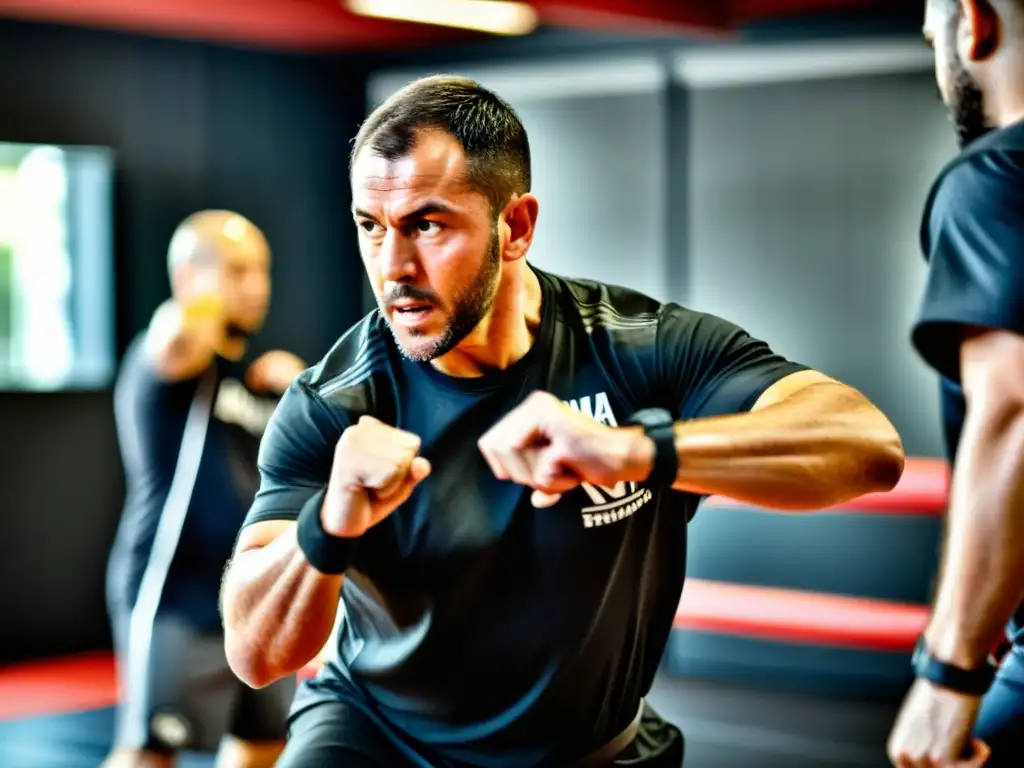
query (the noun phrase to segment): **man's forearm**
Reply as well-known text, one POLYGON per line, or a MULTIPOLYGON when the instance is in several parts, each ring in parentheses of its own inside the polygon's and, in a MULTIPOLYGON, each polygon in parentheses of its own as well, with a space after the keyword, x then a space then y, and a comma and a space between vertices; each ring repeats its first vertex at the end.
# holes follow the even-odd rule
POLYGON ((223 592, 223 606, 228 660, 235 674, 252 687, 261 687, 299 670, 321 651, 332 631, 338 606, 342 576, 324 576, 312 568, 299 548, 294 526, 265 546, 241 552, 233 560, 225 577, 223 592))
POLYGON ((710 495, 723 495, 752 504, 779 509, 799 510, 820 509, 869 492, 890 490, 897 482, 903 470, 903 448, 898 434, 883 414, 857 391, 839 384, 821 383, 805 387, 777 403, 754 412, 678 423, 675 429, 680 466, 675 489, 710 495))
POLYGON ((1024 597, 1024 408, 1007 408, 1001 413, 969 411, 962 436, 952 483, 946 542, 933 614, 925 637, 931 652, 944 661, 966 668, 978 668, 998 642, 1012 613, 1024 597))

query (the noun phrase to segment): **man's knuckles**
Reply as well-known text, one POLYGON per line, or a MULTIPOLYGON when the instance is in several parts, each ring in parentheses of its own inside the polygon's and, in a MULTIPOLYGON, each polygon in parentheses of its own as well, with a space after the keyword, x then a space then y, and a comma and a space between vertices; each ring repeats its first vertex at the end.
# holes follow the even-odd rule
POLYGON ((358 422, 344 431, 338 444, 356 445, 365 450, 400 450, 417 452, 421 445, 421 439, 417 435, 385 424, 370 416, 362 416, 358 422))
POLYGON ((551 393, 540 390, 535 390, 528 395, 524 400, 524 404, 534 408, 538 408, 547 409, 555 405, 562 403, 551 393))
POLYGON ((344 454, 349 460, 372 459, 381 459, 398 463, 408 463, 417 455, 421 445, 421 440, 417 435, 388 426, 369 417, 363 416, 358 423, 345 430, 339 438, 335 452, 344 454))

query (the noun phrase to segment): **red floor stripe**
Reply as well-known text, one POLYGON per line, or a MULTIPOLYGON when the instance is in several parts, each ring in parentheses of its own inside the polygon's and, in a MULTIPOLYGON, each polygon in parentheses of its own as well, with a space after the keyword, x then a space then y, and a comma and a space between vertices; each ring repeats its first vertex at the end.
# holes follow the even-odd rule
POLYGON ((105 652, 72 656, 53 660, 38 661, 16 666, 0 668, 0 721, 42 715, 55 715, 111 706, 117 699, 116 677, 113 657, 105 652))
POLYGON ((930 615, 927 606, 781 589, 717 583, 692 579, 687 581, 675 624, 676 628, 753 638, 772 641, 820 645, 862 650, 911 652, 930 615))
MULTIPOLYGON (((0 721, 64 714, 115 706, 119 697, 115 663, 112 654, 103 652, 77 655, 4 667, 0 667, 0 721)), ((302 679, 316 674, 315 668, 306 668, 299 674, 302 679)))

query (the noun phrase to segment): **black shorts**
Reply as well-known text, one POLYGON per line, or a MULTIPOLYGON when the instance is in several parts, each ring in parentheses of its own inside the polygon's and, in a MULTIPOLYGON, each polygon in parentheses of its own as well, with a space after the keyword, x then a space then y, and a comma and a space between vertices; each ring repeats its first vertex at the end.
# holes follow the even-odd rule
MULTIPOLYGON (((425 759, 413 760, 391 742, 374 720, 356 705, 344 700, 321 701, 302 709, 293 716, 286 749, 276 764, 276 768, 420 768, 429 764, 425 759)), ((642 766, 646 768, 679 768, 683 765, 684 745, 682 734, 678 729, 662 720, 653 709, 645 705, 639 733, 633 744, 614 762, 612 766, 642 766)))
POLYGON ((371 718, 356 705, 344 700, 321 701, 304 709, 292 719, 286 747, 275 768, 410 768, 417 765, 399 751, 371 718))
POLYGON ((162 751, 215 751, 223 736, 228 735, 249 742, 280 742, 286 738, 288 713, 297 687, 293 676, 260 690, 254 690, 239 681, 229 668, 225 654, 223 635, 200 634, 182 619, 172 616, 159 616, 146 634, 148 642, 130 642, 130 615, 123 611, 112 617, 122 697, 118 712, 115 742, 116 747, 162 751))

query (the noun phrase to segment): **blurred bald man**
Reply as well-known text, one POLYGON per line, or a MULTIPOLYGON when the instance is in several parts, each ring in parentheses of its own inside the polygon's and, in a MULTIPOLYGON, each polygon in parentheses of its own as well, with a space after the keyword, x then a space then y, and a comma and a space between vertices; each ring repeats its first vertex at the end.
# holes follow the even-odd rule
POLYGON ((174 233, 168 252, 172 298, 157 310, 148 329, 132 343, 123 362, 115 392, 115 412, 127 486, 125 508, 108 567, 107 592, 123 691, 114 750, 106 765, 110 768, 170 766, 179 751, 218 752, 218 766, 247 767, 272 766, 284 745, 287 714, 296 686, 292 677, 256 692, 238 682, 227 665, 218 602, 220 578, 259 482, 256 460, 260 438, 279 397, 306 365, 290 352, 272 351, 251 362, 247 356, 249 338, 261 329, 270 301, 270 249, 262 232, 243 216, 227 211, 204 211, 187 218, 174 233))

